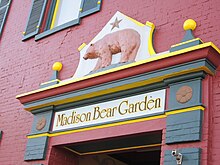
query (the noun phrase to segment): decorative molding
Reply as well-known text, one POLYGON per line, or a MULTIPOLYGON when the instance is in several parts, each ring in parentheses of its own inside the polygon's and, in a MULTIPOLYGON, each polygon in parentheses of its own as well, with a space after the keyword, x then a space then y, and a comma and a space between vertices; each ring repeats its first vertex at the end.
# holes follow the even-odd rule
POLYGON ((122 125, 135 123, 140 122, 141 122, 158 119, 162 119, 166 118, 171 115, 180 114, 188 112, 191 112, 199 110, 203 111, 206 109, 202 106, 196 106, 194 107, 190 107, 182 109, 178 109, 171 111, 167 111, 163 114, 159 114, 155 116, 149 116, 145 118, 136 119, 125 121, 123 121, 115 123, 110 123, 97 126, 81 128, 80 129, 68 130, 64 130, 59 132, 57 131, 46 133, 39 133, 28 135, 27 137, 31 139, 32 138, 36 138, 45 136, 50 137, 57 136, 74 133, 86 131, 103 128, 105 128, 122 125))
MULTIPOLYGON (((173 52, 167 54, 163 54, 155 56, 149 59, 144 60, 137 62, 129 64, 115 68, 105 71, 97 73, 80 78, 76 79, 70 79, 65 81, 61 81, 60 83, 55 85, 49 86, 48 87, 36 90, 22 94, 16 96, 16 98, 20 100, 21 99, 28 96, 46 91, 58 88, 64 86, 79 82, 106 75, 106 74, 110 74, 114 72, 122 71, 127 69, 136 67, 144 65, 150 65, 151 63, 159 61, 162 62, 161 60, 164 60, 168 58, 177 56, 177 58, 179 57, 178 55, 189 52, 199 50, 199 49, 210 48, 214 49, 219 55, 220 53, 220 51, 213 43, 209 42, 207 43, 206 43, 188 48, 181 50, 173 52)), ((214 55, 211 57, 208 58, 215 58, 214 62, 212 59, 211 63, 215 63, 212 65, 216 66, 219 62, 220 58, 214 55)), ((209 55, 208 54, 199 54, 205 58, 209 55)), ((185 60, 186 62, 192 59, 188 58, 190 59, 185 58, 185 60)), ((209 74, 213 74, 213 72, 209 72, 209 74)), ((159 67, 159 65, 156 66, 159 67)))
POLYGON ((38 131, 42 130, 45 126, 47 121, 45 117, 43 117, 39 119, 37 123, 36 128, 38 131))
POLYGON ((24 108, 31 111, 45 106, 56 105, 56 106, 72 102, 78 102, 81 100, 89 100, 94 97, 94 98, 98 98, 92 101, 95 102, 101 97, 101 100, 106 97, 102 95, 108 95, 111 97, 117 97, 110 94, 117 94, 121 95, 125 91, 129 93, 129 90, 137 92, 141 87, 146 88, 147 86, 152 87, 148 90, 152 89, 164 87, 171 83, 171 80, 175 82, 184 79, 188 79, 195 76, 198 71, 203 70, 210 73, 214 71, 214 69, 207 61, 203 60, 198 61, 190 62, 183 65, 179 65, 156 71, 152 72, 146 72, 146 73, 119 80, 120 81, 114 81, 86 88, 80 90, 76 90, 58 95, 37 100, 37 101, 26 103, 24 103, 24 108))
POLYGON ((183 86, 180 88, 179 89, 176 93, 176 99, 178 102, 183 104, 187 102, 192 98, 193 92, 192 88, 189 86, 183 86))

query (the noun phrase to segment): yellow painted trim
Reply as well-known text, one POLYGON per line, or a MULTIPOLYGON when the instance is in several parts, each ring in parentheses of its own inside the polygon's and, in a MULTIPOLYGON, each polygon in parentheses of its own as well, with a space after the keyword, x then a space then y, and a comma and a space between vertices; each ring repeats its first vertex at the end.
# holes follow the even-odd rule
POLYGON ((62 147, 78 155, 82 156, 83 154, 80 153, 67 147, 62 147))
POLYGON ((165 118, 167 116, 163 114, 163 115, 154 116, 138 119, 131 120, 127 121, 117 122, 119 123, 113 123, 101 125, 85 128, 75 130, 71 130, 63 132, 60 132, 50 133, 46 135, 46 134, 30 135, 26 136, 29 138, 34 138, 43 136, 47 136, 50 137, 62 135, 74 133, 86 131, 97 129, 110 127, 115 126, 123 125, 128 124, 139 122, 146 121, 150 120, 157 119, 165 118))
POLYGON ((185 70, 181 70, 183 71, 173 73, 158 77, 150 79, 149 79, 135 83, 122 86, 114 88, 108 89, 110 90, 106 90, 90 93, 85 95, 81 95, 73 98, 69 98, 64 100, 59 101, 51 102, 47 104, 43 104, 39 106, 32 107, 29 109, 30 108, 26 108, 26 110, 30 110, 40 108, 46 106, 55 105, 60 105, 66 103, 77 101, 89 98, 100 96, 105 94, 109 94, 115 92, 130 89, 136 87, 137 87, 154 83, 162 81, 167 78, 173 77, 176 76, 193 72, 201 71, 202 70, 206 72, 206 73, 213 74, 207 67, 203 66, 203 67, 193 69, 185 70))
POLYGON ((80 52, 86 45, 86 43, 83 43, 83 45, 82 43, 80 47, 79 45, 78 51, 80 52))
POLYGON ((152 22, 148 21, 147 20, 146 25, 152 28, 155 28, 155 26, 152 22))
POLYGON ((50 84, 48 83, 56 82, 60 82, 60 80, 58 79, 54 79, 56 80, 53 80, 39 84, 41 85, 50 84))
POLYGON ((148 49, 149 53, 151 56, 156 54, 156 53, 153 46, 153 34, 155 27, 156 26, 152 23, 148 21, 147 20, 146 25, 147 25, 151 27, 149 39, 148 37, 148 49))
POLYGON ((169 111, 165 113, 166 115, 167 116, 171 115, 176 114, 187 112, 198 110, 203 110, 204 112, 205 108, 202 106, 196 106, 194 107, 187 108, 183 109, 180 109, 172 111, 169 111))
POLYGON ((200 43, 204 43, 200 38, 196 38, 191 40, 190 40, 176 44, 171 46, 171 48, 182 45, 189 43, 194 41, 199 40, 202 42, 200 43))
POLYGON ((220 54, 220 49, 215 45, 211 42, 210 41, 211 46, 220 54))
POLYGON ((53 15, 52 21, 51 24, 50 29, 53 29, 54 27, 57 16, 58 8, 59 8, 60 0, 57 0, 56 3, 55 9, 53 15))
POLYGON ((154 116, 147 117, 138 119, 131 120, 118 122, 116 123, 105 124, 101 125, 95 126, 84 128, 79 129, 75 130, 71 130, 62 132, 49 133, 45 133, 36 135, 29 135, 26 137, 31 138, 35 138, 43 136, 47 136, 50 137, 62 135, 69 134, 73 133, 86 131, 98 129, 102 128, 106 128, 116 126, 122 125, 135 123, 140 122, 152 120, 165 118, 170 115, 177 114, 181 113, 188 112, 196 110, 203 110, 204 112, 205 108, 202 106, 196 106, 192 107, 183 109, 179 109, 171 111, 165 112, 165 114, 154 116))
MULTIPOLYGON (((156 54, 153 47, 153 34, 155 27, 156 26, 152 23, 148 21, 147 20, 146 25, 149 26, 151 28, 150 33, 150 35, 148 41, 148 48, 150 55, 152 55, 156 54)), ((124 16, 139 26, 143 26, 141 27, 145 26, 145 25, 139 22, 132 18, 125 15, 124 16)))
POLYGON ((50 133, 41 133, 43 134, 31 135, 27 135, 28 140, 29 139, 33 138, 44 137, 45 136, 50 137, 50 133))
POLYGON ((150 79, 149 79, 131 84, 128 84, 123 86, 112 88, 108 90, 104 90, 91 93, 74 97, 73 98, 69 98, 64 100, 51 102, 47 104, 42 104, 38 106, 36 106, 29 108, 25 108, 25 110, 32 111, 30 110, 36 109, 47 106, 54 105, 54 106, 63 104, 72 102, 79 101, 81 100, 90 98, 99 96, 116 92, 124 90, 132 89, 132 88, 150 84, 158 82, 165 80, 164 79, 189 73, 194 72, 200 71, 202 70, 212 75, 213 74, 207 67, 203 66, 203 67, 193 69, 183 70, 179 72, 176 72, 165 75, 158 77, 150 79))
POLYGON ((220 51, 212 42, 208 42, 203 44, 202 44, 187 48, 165 54, 160 55, 156 56, 156 55, 151 58, 150 58, 125 65, 115 68, 100 72, 80 78, 71 79, 68 81, 61 82, 58 84, 54 85, 44 88, 38 89, 33 91, 18 95, 15 97, 18 98, 23 97, 29 95, 40 92, 55 88, 73 83, 88 79, 100 76, 114 72, 125 69, 140 65, 155 61, 170 57, 182 54, 188 52, 204 48, 212 46, 220 55, 220 51))
POLYGON ((94 152, 80 153, 67 147, 63 147, 66 149, 79 155, 85 155, 98 154, 110 152, 121 151, 136 149, 149 148, 153 147, 157 147, 161 146, 160 142, 159 144, 152 144, 139 146, 129 147, 121 148, 106 150, 98 151, 94 152))

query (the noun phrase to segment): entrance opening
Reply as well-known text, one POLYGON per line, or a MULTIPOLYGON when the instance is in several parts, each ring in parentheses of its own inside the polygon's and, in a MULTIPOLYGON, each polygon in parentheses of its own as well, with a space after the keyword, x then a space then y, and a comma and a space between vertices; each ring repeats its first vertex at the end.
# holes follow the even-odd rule
POLYGON ((81 156, 79 158, 79 165, 160 165, 160 154, 161 152, 160 147, 154 147, 154 148, 143 150, 126 151, 122 152, 115 153, 111 154, 112 153, 106 154, 89 155, 81 156))
POLYGON ((118 138, 105 139, 75 144, 73 144, 63 147, 79 155, 79 165, 136 165, 160 165, 161 144, 162 138, 162 132, 150 132, 152 133, 139 134, 126 136, 116 137, 118 138))
POLYGON ((143 150, 139 150, 127 152, 118 153, 114 154, 109 154, 109 156, 124 163, 126 165, 160 165, 160 157, 161 151, 160 147, 156 147, 158 148, 154 148, 143 150))

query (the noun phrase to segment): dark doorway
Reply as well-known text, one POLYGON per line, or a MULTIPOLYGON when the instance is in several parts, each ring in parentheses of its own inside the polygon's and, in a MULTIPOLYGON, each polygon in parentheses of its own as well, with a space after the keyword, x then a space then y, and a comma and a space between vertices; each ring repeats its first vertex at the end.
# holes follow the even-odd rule
POLYGON ((153 148, 149 150, 140 150, 128 152, 125 152, 113 154, 109 154, 109 156, 124 163, 128 165, 160 165, 160 156, 161 152, 160 148, 153 148))
POLYGON ((160 165, 161 144, 162 138, 162 134, 161 130, 156 132, 150 132, 146 133, 129 135, 105 139, 96 140, 92 141, 78 143, 66 145, 65 148, 79 155, 79 165, 137 165, 160 165))
POLYGON ((149 148, 141 149, 130 151, 122 151, 115 153, 111 153, 92 155, 88 155, 80 156, 79 159, 79 165, 160 165, 160 155, 161 151, 160 147, 152 147, 154 148, 149 148))

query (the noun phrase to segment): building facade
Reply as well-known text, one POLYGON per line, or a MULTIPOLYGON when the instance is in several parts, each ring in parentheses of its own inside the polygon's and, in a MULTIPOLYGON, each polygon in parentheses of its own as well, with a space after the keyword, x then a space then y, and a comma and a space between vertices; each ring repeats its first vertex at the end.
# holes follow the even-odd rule
POLYGON ((0 165, 7 165, 104 165, 140 165, 144 164, 155 165, 219 165, 219 126, 220 120, 219 97, 220 33, 219 0, 182 1, 176 0, 164 1, 140 0, 132 1, 114 0, 110 1, 102 0, 81 0, 77 1, 47 0, 20 1, 6 0, 0 0, 0 52, 1 82, 0 89, 1 93, 0 128, 0 165))

